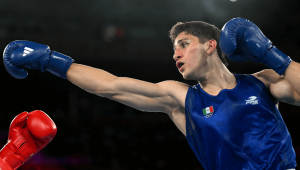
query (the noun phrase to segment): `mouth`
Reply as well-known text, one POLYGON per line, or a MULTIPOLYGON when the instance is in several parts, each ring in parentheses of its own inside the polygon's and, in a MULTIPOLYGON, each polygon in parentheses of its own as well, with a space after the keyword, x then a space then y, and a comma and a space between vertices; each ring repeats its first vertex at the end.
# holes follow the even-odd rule
POLYGON ((185 64, 184 63, 178 62, 177 61, 176 66, 180 71, 181 67, 185 64))

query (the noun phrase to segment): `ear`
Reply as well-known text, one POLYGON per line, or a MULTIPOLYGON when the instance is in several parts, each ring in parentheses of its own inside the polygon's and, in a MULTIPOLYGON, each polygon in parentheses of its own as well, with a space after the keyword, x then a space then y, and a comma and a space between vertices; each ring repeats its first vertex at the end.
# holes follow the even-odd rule
POLYGON ((212 52, 216 49, 217 43, 213 38, 212 40, 210 40, 206 42, 207 46, 206 45, 207 50, 207 54, 210 54, 208 55, 212 54, 212 52))

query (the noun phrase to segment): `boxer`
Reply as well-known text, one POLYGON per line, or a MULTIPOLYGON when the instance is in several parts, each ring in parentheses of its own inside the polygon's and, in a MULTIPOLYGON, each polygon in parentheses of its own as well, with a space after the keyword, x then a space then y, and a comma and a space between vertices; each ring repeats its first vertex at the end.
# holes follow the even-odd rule
POLYGON ((8 72, 14 77, 20 79, 26 78, 28 69, 36 69, 42 71, 48 71, 55 75, 68 80, 77 86, 89 92, 124 104, 142 111, 166 113, 185 136, 189 144, 203 167, 207 170, 221 170, 246 169, 271 170, 294 169, 296 165, 295 154, 292 144, 291 137, 277 107, 279 101, 295 105, 300 105, 300 64, 294 61, 274 46, 255 24, 248 20, 241 18, 235 18, 226 23, 222 30, 206 22, 196 21, 175 24, 170 31, 170 37, 173 43, 174 51, 173 58, 180 73, 184 79, 197 81, 197 85, 191 86, 180 82, 169 80, 157 83, 152 83, 130 78, 116 76, 106 71, 77 63, 69 56, 53 51, 46 45, 28 41, 15 41, 8 44, 4 51, 4 64, 8 72), (252 61, 262 63, 272 68, 248 75, 231 73, 228 69, 224 53, 231 59, 237 61, 252 61))

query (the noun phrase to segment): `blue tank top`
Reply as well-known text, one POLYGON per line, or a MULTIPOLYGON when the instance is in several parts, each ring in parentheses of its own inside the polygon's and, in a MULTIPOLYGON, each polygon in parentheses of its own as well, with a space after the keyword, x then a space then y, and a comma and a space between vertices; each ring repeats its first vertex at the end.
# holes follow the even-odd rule
POLYGON ((190 146, 205 170, 283 170, 296 167, 295 154, 290 135, 278 109, 272 100, 269 91, 263 83, 255 77, 251 75, 241 75, 235 74, 237 81, 236 87, 232 89, 223 89, 217 96, 213 96, 207 93, 198 84, 188 88, 185 104, 186 120, 186 137, 190 146))

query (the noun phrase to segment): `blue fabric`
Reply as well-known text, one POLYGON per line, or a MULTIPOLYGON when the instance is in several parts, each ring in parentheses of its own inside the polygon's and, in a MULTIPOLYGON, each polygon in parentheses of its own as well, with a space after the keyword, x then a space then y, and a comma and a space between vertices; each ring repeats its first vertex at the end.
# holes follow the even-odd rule
POLYGON ((203 167, 207 170, 283 170, 296 167, 295 154, 290 135, 277 107, 270 97, 269 91, 263 83, 255 77, 251 75, 241 75, 235 74, 237 80, 237 84, 235 88, 230 90, 226 89, 222 90, 217 96, 213 96, 207 93, 201 88, 199 84, 189 88, 186 98, 185 110, 186 114, 186 129, 188 142, 203 167), (203 109, 213 106, 213 112, 209 114, 204 115, 203 109))

